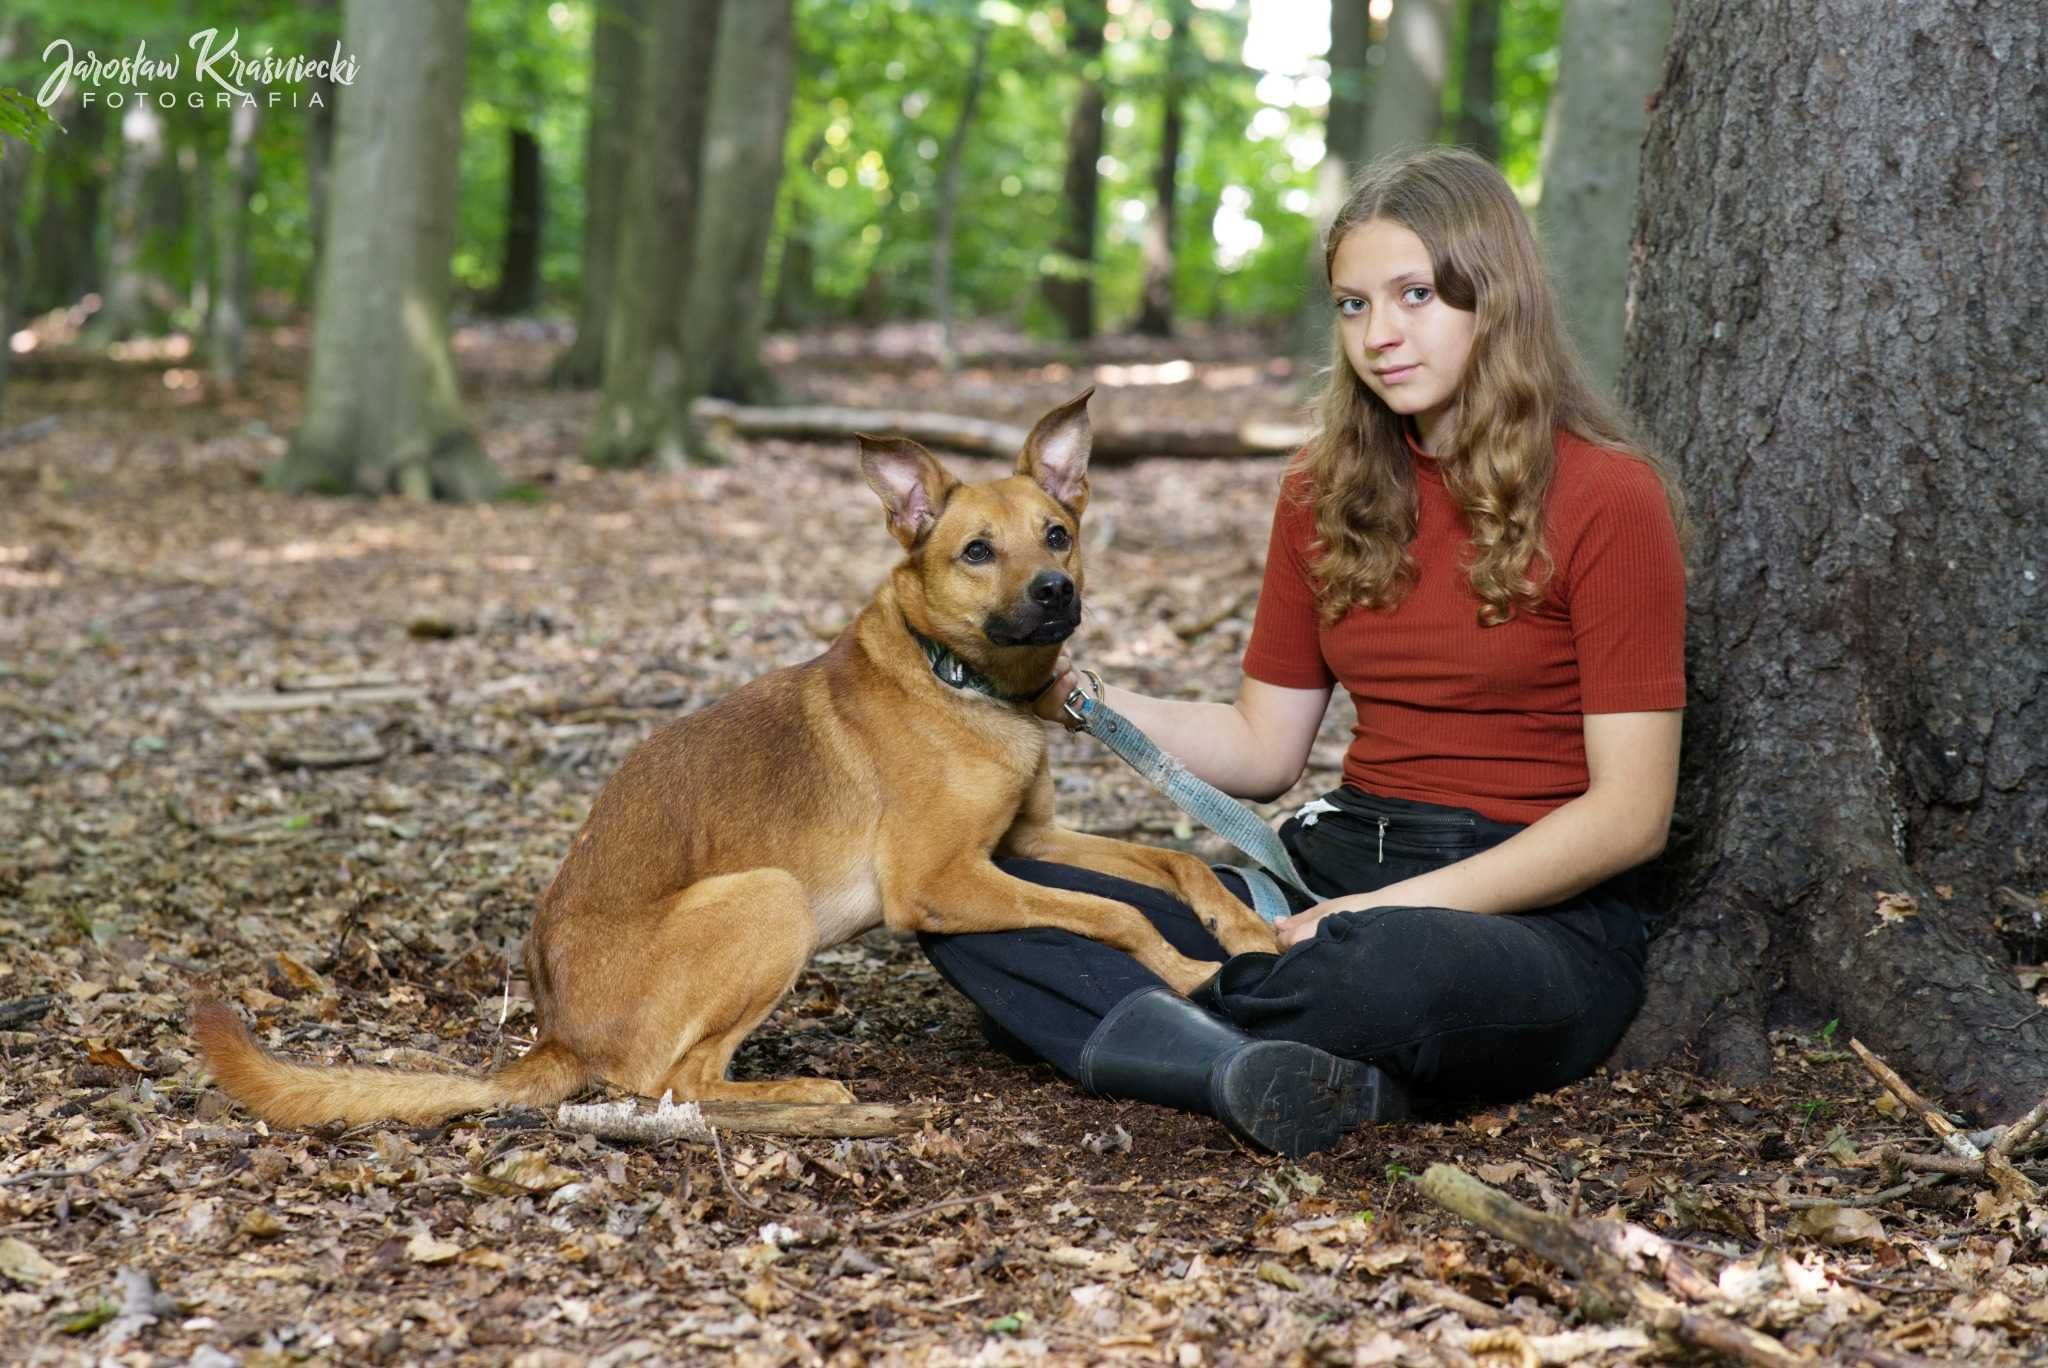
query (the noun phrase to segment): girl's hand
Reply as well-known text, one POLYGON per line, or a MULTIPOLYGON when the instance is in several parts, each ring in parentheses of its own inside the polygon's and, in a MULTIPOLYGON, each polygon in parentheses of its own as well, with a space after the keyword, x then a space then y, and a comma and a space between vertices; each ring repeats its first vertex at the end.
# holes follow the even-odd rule
POLYGON ((1344 900, 1331 900, 1279 920, 1274 925, 1280 945, 1284 949, 1309 939, 1315 935, 1319 924, 1323 918, 1335 912, 1349 910, 1348 906, 1339 906, 1344 900))
POLYGON ((1065 712, 1063 705, 1068 696, 1081 682, 1068 653, 1063 650, 1059 655, 1054 667, 1052 685, 1042 693, 1033 705, 1034 711, 1042 720, 1064 724, 1070 721, 1065 712))

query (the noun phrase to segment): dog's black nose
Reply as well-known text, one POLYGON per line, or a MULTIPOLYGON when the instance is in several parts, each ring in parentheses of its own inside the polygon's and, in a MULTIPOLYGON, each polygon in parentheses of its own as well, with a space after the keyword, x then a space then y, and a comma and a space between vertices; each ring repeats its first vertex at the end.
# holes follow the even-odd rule
POLYGON ((1029 599, 1034 603, 1051 612, 1064 612, 1071 609, 1075 600, 1075 587, 1070 577, 1058 571, 1043 571, 1030 582, 1027 592, 1029 599))

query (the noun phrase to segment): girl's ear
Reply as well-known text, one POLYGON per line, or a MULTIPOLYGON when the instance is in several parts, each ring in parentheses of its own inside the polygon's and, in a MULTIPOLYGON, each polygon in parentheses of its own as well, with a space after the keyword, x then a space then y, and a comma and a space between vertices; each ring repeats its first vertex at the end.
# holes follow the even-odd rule
POLYGON ((1044 415, 1033 428, 1024 445, 1017 464, 1017 473, 1027 476, 1078 519, 1085 508, 1089 494, 1087 471, 1093 435, 1086 406, 1095 388, 1091 386, 1075 398, 1044 415))
POLYGON ((911 439, 899 437, 880 438, 855 433, 861 445, 861 467, 866 481, 886 508, 889 529, 906 550, 914 550, 930 532, 957 482, 927 449, 911 439))

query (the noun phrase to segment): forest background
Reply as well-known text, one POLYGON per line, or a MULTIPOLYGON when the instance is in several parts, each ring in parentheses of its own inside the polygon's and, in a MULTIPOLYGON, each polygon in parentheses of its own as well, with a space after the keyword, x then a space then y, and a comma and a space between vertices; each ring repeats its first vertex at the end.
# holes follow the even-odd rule
MULTIPOLYGON (((1627 1361, 1682 1338, 1762 1363, 1792 1350, 2016 1362, 2048 1316, 2037 1127, 2048 1079, 2041 545, 2048 545, 2043 14, 2028 6, 1847 0, 620 0, 242 3, 16 0, 1 14, 0 417, 0 1283, 0 1305, 42 1357, 192 1353, 682 1355, 713 1345, 780 1362, 844 1354, 1484 1361, 1494 1334, 1547 1362, 1627 1361), (1579 347, 1683 482, 1695 521, 1685 771, 1645 1012, 1606 1073, 1526 1105, 1429 1117, 1294 1166, 1233 1152, 1203 1122, 1100 1101, 987 1053, 969 1012, 907 947, 878 934, 817 965, 739 1058, 742 1074, 821 1073, 898 1109, 905 1137, 630 1147, 529 1129, 267 1136, 205 1087, 181 1015, 196 988, 228 991, 276 1046, 476 1069, 518 1050, 532 1028, 515 962, 530 907, 604 776, 659 721, 820 649, 892 559, 847 436, 857 425, 915 432, 969 475, 996 471, 1036 414, 1094 383, 1098 463, 1085 655, 1146 691, 1228 697, 1248 627, 1272 492, 1329 349, 1315 228, 1366 159, 1433 140, 1492 156, 1538 222, 1579 347), (1588 1239, 1636 1240, 1624 1264, 1458 1223, 1408 1180, 1433 1161, 1462 1163, 1588 1239), (1847 1039, 1894 1063, 1934 1103, 1898 1104, 1847 1039)), ((1063 813, 1084 828, 1224 853, 1085 743, 1055 739, 1063 813)), ((1269 816, 1333 784, 1350 720, 1335 703, 1304 781, 1269 816)))

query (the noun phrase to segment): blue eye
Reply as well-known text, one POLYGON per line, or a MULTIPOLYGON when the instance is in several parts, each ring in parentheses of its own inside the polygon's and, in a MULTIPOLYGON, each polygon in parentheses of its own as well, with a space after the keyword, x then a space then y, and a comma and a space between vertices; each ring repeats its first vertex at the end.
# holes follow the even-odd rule
POLYGON ((983 539, 975 539, 964 546, 960 554, 962 559, 970 564, 985 564, 994 559, 995 551, 991 544, 983 539))
POLYGON ((1431 287, 1419 285, 1412 285, 1403 289, 1402 296, 1403 301, 1412 305, 1419 305, 1427 302, 1435 296, 1431 287), (1413 298, 1419 294, 1420 298, 1413 298))
POLYGON ((1340 316, 1349 317, 1358 316, 1363 310, 1365 306, 1365 301, 1355 296, 1340 297, 1335 303, 1340 316))

